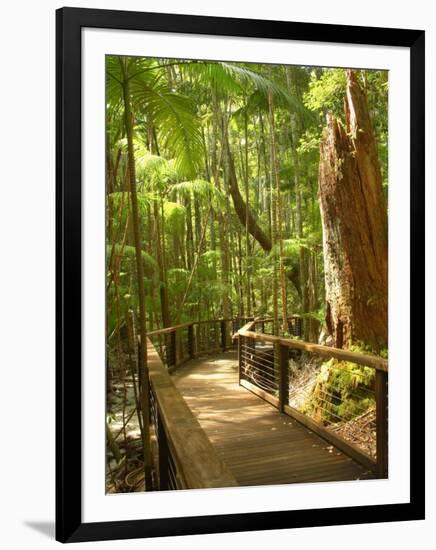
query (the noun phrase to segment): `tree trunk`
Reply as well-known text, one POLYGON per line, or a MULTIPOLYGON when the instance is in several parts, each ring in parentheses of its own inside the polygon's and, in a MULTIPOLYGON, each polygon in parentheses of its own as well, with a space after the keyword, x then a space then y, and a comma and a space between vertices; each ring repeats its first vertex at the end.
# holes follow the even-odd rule
MULTIPOLYGON (((217 213, 218 223, 218 230, 219 246, 221 253, 220 257, 221 265, 221 276, 224 289, 222 293, 222 315, 225 320, 231 317, 230 297, 229 299, 230 289, 229 282, 231 259, 230 261, 227 222, 227 214, 218 209, 217 213)), ((212 132, 211 141, 211 167, 212 175, 215 187, 221 191, 219 172, 218 147, 219 108, 215 91, 212 91, 213 103, 212 132)), ((229 341, 230 334, 226 335, 227 341, 229 341)))
MULTIPOLYGON (((226 180, 236 213, 243 227, 247 227, 249 232, 259 244, 264 251, 270 252, 272 248, 272 242, 269 237, 258 224, 250 208, 246 206, 245 202, 240 192, 235 170, 234 161, 229 147, 228 138, 224 133, 223 140, 223 158, 225 169, 225 174, 226 180)), ((299 274, 297 269, 291 269, 286 274, 289 279, 293 284, 298 294, 301 295, 300 282, 299 274)))
POLYGON ((139 364, 139 371, 141 382, 141 405, 143 425, 144 480, 146 490, 151 489, 151 458, 149 424, 149 383, 147 359, 146 322, 146 311, 144 285, 144 275, 142 255, 142 246, 140 232, 139 210, 138 203, 136 185, 135 160, 133 142, 133 126, 130 99, 129 83, 125 59, 120 58, 120 62, 123 73, 123 91, 125 123, 128 151, 129 179, 130 191, 132 210, 132 220, 136 257, 137 280, 140 324, 139 330, 141 341, 140 345, 139 364))
POLYGON ((155 235, 156 257, 159 269, 160 285, 159 291, 160 297, 162 321, 163 328, 171 326, 171 319, 168 294, 168 288, 164 253, 163 238, 163 232, 161 229, 161 208, 159 208, 158 200, 155 200, 153 206, 155 230, 155 235))
POLYGON ((225 135, 223 141, 223 159, 225 164, 227 180, 229 191, 232 198, 235 211, 243 227, 247 229, 249 233, 253 236, 264 250, 268 252, 272 249, 272 244, 269 238, 258 224, 254 215, 250 208, 245 202, 240 192, 236 175, 234 162, 227 139, 225 135))
MULTIPOLYGON (((270 129, 270 152, 271 182, 273 189, 273 205, 274 211, 273 224, 274 242, 278 247, 278 272, 280 279, 281 302, 282 312, 282 333, 286 333, 288 325, 287 304, 287 293, 284 263, 284 252, 282 234, 282 207, 279 172, 279 162, 277 157, 273 99, 271 90, 268 94, 269 117, 270 129)), ((276 280, 274 280, 273 285, 274 327, 274 334, 279 334, 278 319, 278 292, 276 280)), ((274 259, 274 278, 276 279, 277 261, 274 259)), ((271 68, 268 75, 271 77, 271 68)))
POLYGON ((186 211, 186 230, 187 266, 188 270, 192 269, 194 253, 194 236, 193 238, 192 211, 191 198, 190 196, 185 199, 186 211))
POLYGON ((360 87, 353 71, 347 70, 347 93, 345 101, 346 129, 334 117, 329 115, 320 148, 319 190, 322 221, 326 295, 326 325, 337 347, 349 347, 351 343, 360 342, 370 346, 376 351, 387 347, 388 337, 387 321, 388 313, 387 293, 388 289, 388 245, 386 205, 382 191, 382 182, 374 134, 369 116, 366 95, 360 87))

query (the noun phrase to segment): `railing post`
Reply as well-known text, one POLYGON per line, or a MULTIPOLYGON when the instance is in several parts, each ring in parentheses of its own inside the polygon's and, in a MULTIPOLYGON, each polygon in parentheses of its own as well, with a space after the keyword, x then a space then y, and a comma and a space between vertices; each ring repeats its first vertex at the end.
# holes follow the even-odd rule
POLYGON ((279 390, 279 411, 284 413, 284 406, 288 404, 289 394, 288 376, 289 360, 289 351, 288 347, 283 345, 279 343, 277 346, 279 378, 278 382, 279 390))
POLYGON ((242 337, 239 333, 238 338, 238 382, 240 383, 242 377, 243 359, 243 353, 242 353, 244 341, 244 337, 242 337))
POLYGON ((178 331, 174 330, 170 333, 170 338, 172 354, 171 355, 171 365, 169 364, 168 366, 172 366, 176 367, 177 365, 177 332, 178 331))
POLYGON ((227 343, 226 326, 226 322, 225 320, 221 320, 220 322, 221 336, 221 346, 224 352, 227 348, 227 343))
POLYGON ((376 370, 375 387, 376 411, 376 448, 377 462, 378 478, 386 478, 388 474, 388 373, 381 370, 376 370))
POLYGON ((141 356, 142 352, 142 348, 140 340, 140 338, 138 335, 137 348, 137 367, 138 385, 140 389, 142 386, 142 373, 141 364, 142 358, 141 356))
POLYGON ((188 325, 188 350, 189 356, 192 360, 195 356, 195 348, 194 335, 194 331, 193 324, 188 325))
POLYGON ((157 413, 157 430, 158 448, 159 470, 159 490, 169 490, 169 452, 167 438, 165 431, 163 427, 159 413, 157 413))
POLYGON ((212 323, 212 327, 214 327, 213 331, 214 337, 214 347, 211 349, 214 349, 218 347, 218 340, 221 340, 220 327, 221 329, 221 322, 217 323, 212 323))

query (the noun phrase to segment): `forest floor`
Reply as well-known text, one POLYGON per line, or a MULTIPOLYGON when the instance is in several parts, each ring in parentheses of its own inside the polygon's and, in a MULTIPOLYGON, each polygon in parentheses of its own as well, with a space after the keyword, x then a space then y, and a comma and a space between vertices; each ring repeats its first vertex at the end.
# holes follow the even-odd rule
POLYGON ((130 380, 113 383, 112 390, 107 396, 108 426, 122 459, 117 461, 113 453, 108 449, 107 462, 106 492, 110 493, 144 491, 141 433, 136 408, 135 394, 133 384, 130 380))
MULTIPOLYGON (((332 423, 326 423, 325 427, 355 446, 373 458, 376 456, 376 412, 375 406, 370 408, 353 418, 332 423)), ((290 364, 292 375, 292 381, 290 385, 289 404, 293 407, 299 410, 304 409, 306 404, 313 394, 317 384, 323 363, 322 360, 311 360, 304 353, 298 361, 291 360, 290 364)))

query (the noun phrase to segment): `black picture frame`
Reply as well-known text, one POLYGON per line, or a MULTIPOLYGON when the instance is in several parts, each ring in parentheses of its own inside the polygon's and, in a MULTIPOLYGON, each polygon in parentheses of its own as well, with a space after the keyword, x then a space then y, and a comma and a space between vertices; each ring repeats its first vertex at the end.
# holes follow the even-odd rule
POLYGON ((61 8, 56 12, 56 109, 57 249, 56 297, 57 301, 56 459, 56 540, 70 542, 228 532, 300 527, 383 522, 424 519, 424 347, 423 343, 424 303, 424 50, 425 32, 417 30, 379 28, 194 16, 71 8, 61 8), (82 523, 81 414, 82 295, 81 156, 81 31, 84 27, 263 38, 405 47, 410 49, 411 72, 410 83, 411 130, 410 141, 411 288, 411 317, 410 402, 411 408, 410 503, 335 508, 220 515, 90 523, 82 523))

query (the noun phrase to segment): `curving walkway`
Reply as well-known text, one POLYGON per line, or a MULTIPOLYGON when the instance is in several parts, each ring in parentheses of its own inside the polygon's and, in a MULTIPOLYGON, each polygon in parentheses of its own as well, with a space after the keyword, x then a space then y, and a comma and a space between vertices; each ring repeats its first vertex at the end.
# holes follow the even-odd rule
POLYGON ((173 375, 174 382, 200 423, 221 458, 227 465, 240 485, 265 485, 304 482, 341 481, 372 478, 373 474, 334 447, 288 416, 280 413, 272 406, 238 384, 237 351, 228 351, 217 355, 201 357, 191 361, 176 370, 173 375))

